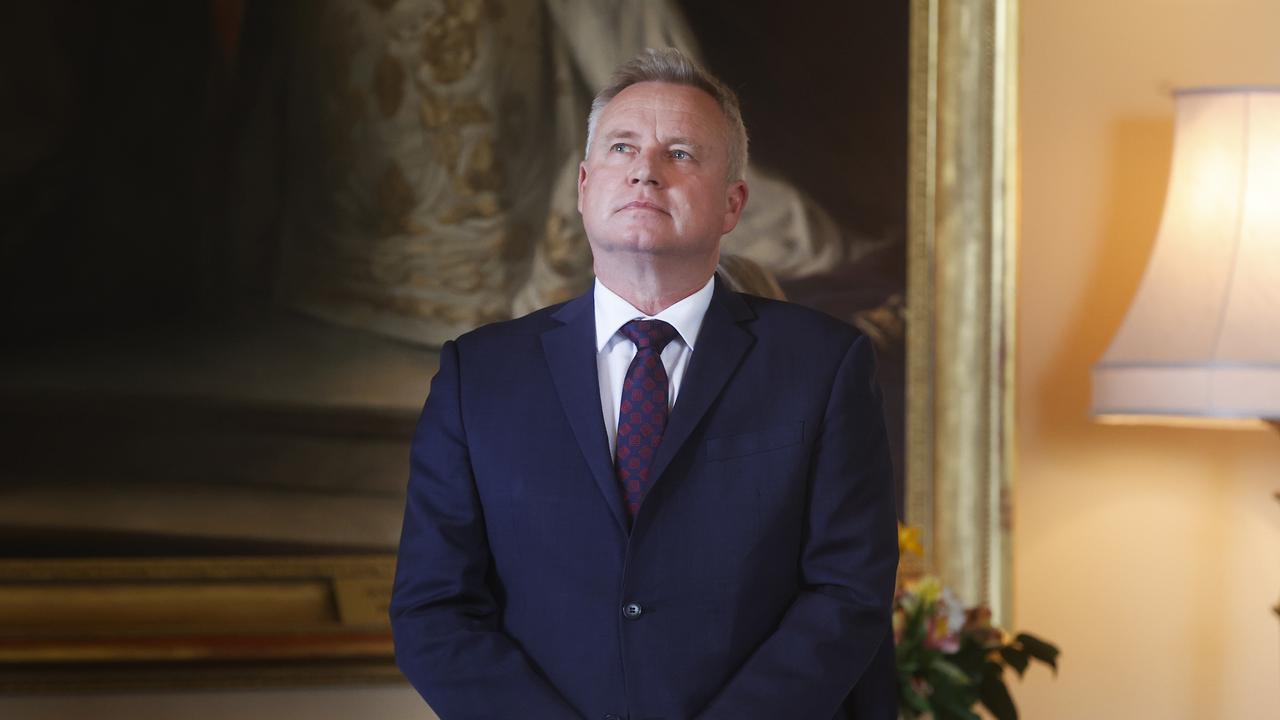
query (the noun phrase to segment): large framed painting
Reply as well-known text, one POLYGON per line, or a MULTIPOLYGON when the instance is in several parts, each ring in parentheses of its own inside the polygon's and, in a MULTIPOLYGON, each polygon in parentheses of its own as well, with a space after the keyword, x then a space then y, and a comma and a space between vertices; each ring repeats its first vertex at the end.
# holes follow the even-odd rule
POLYGON ((900 515, 923 532, 924 556, 905 559, 905 573, 937 572, 963 595, 1008 613, 1011 317, 1016 9, 1013 0, 914 0, 902 3, 819 2, 805 11, 721 1, 599 3, 594 0, 209 0, 204 3, 87 6, 69 1, 27 5, 2 32, 15 57, 30 57, 7 106, 35 109, 6 117, 7 228, 0 237, 0 312, 10 341, 0 364, 0 691, 392 681, 398 679, 386 617, 412 430, 443 341, 478 325, 571 297, 590 285, 590 256, 573 203, 588 100, 614 65, 646 46, 677 46, 694 55, 739 92, 752 140, 749 213, 723 244, 727 255, 758 270, 770 289, 856 324, 876 340, 898 477, 900 515))

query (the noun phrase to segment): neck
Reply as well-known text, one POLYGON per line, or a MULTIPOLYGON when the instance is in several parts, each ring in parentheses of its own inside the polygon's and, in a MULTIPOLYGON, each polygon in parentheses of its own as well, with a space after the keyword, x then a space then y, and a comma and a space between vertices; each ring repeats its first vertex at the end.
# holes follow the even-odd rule
POLYGON ((697 292, 705 285, 714 272, 714 263, 708 268, 684 258, 673 267, 657 267, 657 263, 616 263, 597 256, 594 266, 596 276, 605 287, 647 315, 652 316, 697 292))

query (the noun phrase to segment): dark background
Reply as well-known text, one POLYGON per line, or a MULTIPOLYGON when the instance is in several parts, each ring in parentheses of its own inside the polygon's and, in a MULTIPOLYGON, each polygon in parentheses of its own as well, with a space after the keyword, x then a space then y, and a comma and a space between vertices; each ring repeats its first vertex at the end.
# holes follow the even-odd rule
MULTIPOLYGON (((294 0, 30 0, 8 4, 0 32, 0 324, 8 361, 36 348, 139 332, 158 337, 263 311, 271 306, 277 239, 267 232, 246 242, 234 236, 228 205, 246 189, 233 186, 232 158, 252 134, 245 127, 291 40, 286 18, 299 7, 294 0)), ((789 297, 847 319, 905 292, 905 238, 908 23, 908 3, 753 3, 686 0, 681 3, 712 71, 739 92, 751 139, 752 161, 775 171, 814 197, 836 219, 848 237, 890 241, 884 249, 825 275, 784 284, 789 297)), ((88 453, 70 434, 77 406, 93 404, 71 387, 48 403, 11 384, 0 389, 0 425, 9 458, 34 436, 49 456, 88 453)), ((903 424, 903 355, 900 341, 880 347, 881 380, 901 477, 903 424)), ((14 476, 10 463, 0 460, 0 496, 14 476)), ((94 365, 93 345, 80 344, 75 362, 94 365)), ((40 456, 21 469, 24 479, 40 476, 40 456)), ((202 412, 188 404, 172 416, 189 420, 202 412)), ((18 538, 10 538, 8 555, 27 554, 18 538)), ((151 404, 143 411, 154 421, 169 411, 151 404)), ((53 554, 89 554, 63 543, 53 554)), ((210 426, 206 417, 190 424, 194 434, 210 426)), ((128 546, 134 555, 147 546, 144 538, 128 546)), ((102 411, 109 425, 117 403, 102 411)), ((206 552, 198 542, 181 551, 206 552)))
MULTIPOLYGON (((289 0, 112 0, 47 0, 9 3, 0 39, 0 318, 10 338, 185 316, 235 300, 269 299, 271 268, 233 274, 225 216, 228 155, 239 139, 249 100, 289 34, 277 31, 289 0)), ((862 237, 902 239, 905 223, 908 4, 902 3, 809 2, 802 4, 686 0, 682 5, 711 68, 740 94, 754 161, 776 171, 813 196, 848 232, 862 237)), ((789 295, 839 314, 879 303, 888 289, 905 287, 904 253, 879 259, 875 273, 861 273, 857 288, 846 275, 791 283, 789 295)), ((265 248, 257 265, 269 265, 272 253, 265 248)))

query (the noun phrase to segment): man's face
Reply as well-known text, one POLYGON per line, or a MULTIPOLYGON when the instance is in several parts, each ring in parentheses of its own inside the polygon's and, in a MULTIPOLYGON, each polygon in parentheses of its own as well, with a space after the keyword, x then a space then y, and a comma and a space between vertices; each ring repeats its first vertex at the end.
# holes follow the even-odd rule
POLYGON ((712 96, 694 87, 646 81, 629 87, 613 98, 601 113, 587 159, 580 165, 578 205, 593 252, 632 252, 686 256, 704 259, 717 257, 720 237, 735 227, 747 197, 746 183, 727 181, 729 129, 725 118, 712 96))

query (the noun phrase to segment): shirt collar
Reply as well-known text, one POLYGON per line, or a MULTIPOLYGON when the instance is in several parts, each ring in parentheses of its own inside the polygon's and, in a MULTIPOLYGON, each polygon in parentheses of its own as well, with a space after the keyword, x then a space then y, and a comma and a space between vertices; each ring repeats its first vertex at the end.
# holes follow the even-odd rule
POLYGON ((692 350, 705 314, 710 304, 714 288, 714 274, 701 289, 663 310, 655 316, 646 315, 609 289, 597 278, 594 285, 594 294, 597 352, 602 351, 624 324, 635 319, 659 319, 671 324, 676 330, 683 342, 692 350))

